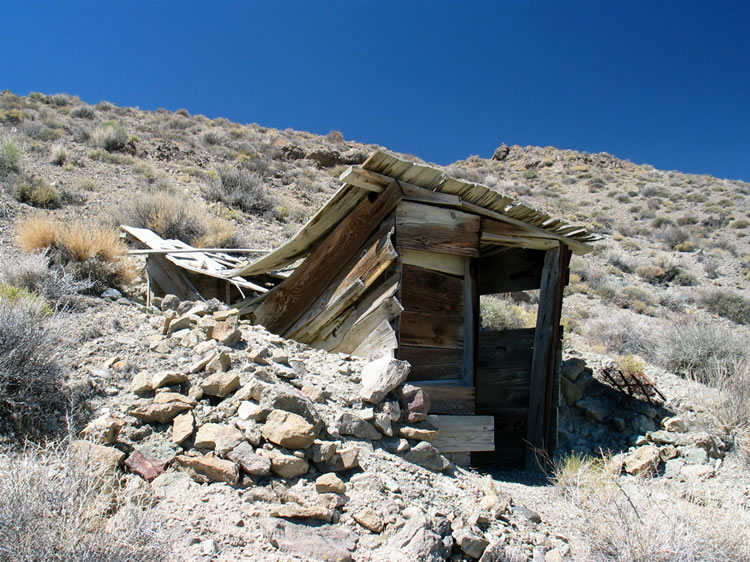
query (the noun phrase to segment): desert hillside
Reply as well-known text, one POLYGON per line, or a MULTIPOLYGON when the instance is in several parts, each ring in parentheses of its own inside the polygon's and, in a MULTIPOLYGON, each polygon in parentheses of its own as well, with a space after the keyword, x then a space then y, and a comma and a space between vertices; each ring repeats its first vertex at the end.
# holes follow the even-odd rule
MULTIPOLYGON (((742 560, 750 553, 750 183, 633 164, 610 155, 528 146, 487 147, 487 158, 472 156, 442 168, 448 175, 484 185, 600 235, 591 253, 573 258, 563 309, 564 343, 559 447, 544 474, 455 465, 430 445, 434 437, 408 384, 369 393, 363 388, 363 370, 376 367, 362 359, 320 351, 274 335, 235 315, 218 301, 189 303, 166 297, 146 306, 142 257, 128 257, 117 225, 143 227, 198 247, 270 250, 287 241, 339 187, 339 175, 382 147, 349 141, 337 130, 323 136, 170 111, 87 104, 68 94, 18 96, 5 90, 0 103, 0 560, 62 559, 189 560, 742 560), (648 382, 657 390, 635 395, 617 384, 621 375, 648 382)), ((528 292, 481 297, 481 321, 488 328, 535 326, 537 294, 528 292)))

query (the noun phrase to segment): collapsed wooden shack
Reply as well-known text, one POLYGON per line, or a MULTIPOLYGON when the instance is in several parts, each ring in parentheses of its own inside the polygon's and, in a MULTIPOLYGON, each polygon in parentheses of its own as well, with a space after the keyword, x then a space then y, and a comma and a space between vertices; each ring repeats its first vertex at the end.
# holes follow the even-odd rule
POLYGON ((304 258, 289 276, 253 299, 243 300, 242 311, 272 332, 323 349, 366 357, 373 352, 384 352, 412 363, 409 381, 424 388, 431 398, 431 413, 455 416, 450 431, 462 436, 454 452, 473 452, 473 462, 493 461, 520 466, 537 453, 549 453, 556 443, 561 337, 560 315, 571 253, 585 254, 594 238, 585 228, 569 225, 485 187, 446 176, 441 170, 400 159, 383 152, 375 152, 358 168, 350 168, 341 175, 343 186, 291 241, 251 263, 221 273, 226 279, 258 279, 304 258), (480 330, 479 296, 538 289, 540 293, 536 329, 489 331, 480 330), (494 441, 487 447, 487 415, 494 419, 494 441))

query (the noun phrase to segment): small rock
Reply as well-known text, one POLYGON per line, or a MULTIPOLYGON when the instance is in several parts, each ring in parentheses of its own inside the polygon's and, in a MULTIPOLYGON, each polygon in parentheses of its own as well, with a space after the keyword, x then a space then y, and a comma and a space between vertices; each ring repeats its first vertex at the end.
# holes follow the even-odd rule
POLYGON ((374 440, 378 440, 382 438, 382 434, 371 424, 365 420, 357 416, 350 413, 341 413, 337 421, 337 430, 342 435, 351 435, 360 439, 374 440))
POLYGON ((90 422, 81 432, 81 436, 101 444, 107 445, 111 445, 115 443, 120 432, 124 425, 123 421, 113 417, 109 414, 105 414, 90 422))
POLYGON ((343 562, 351 562, 358 538, 356 534, 344 527, 331 525, 318 527, 313 527, 272 518, 260 518, 259 523, 271 545, 283 552, 298 554, 307 559, 324 560, 333 560, 343 562))
POLYGON ((199 457, 194 457, 183 455, 179 455, 175 459, 178 463, 189 470, 194 479, 200 482, 225 482, 232 485, 238 484, 239 476, 239 469, 236 463, 226 460, 220 459, 210 454, 199 457))
POLYGON ((217 340, 220 344, 228 347, 232 347, 241 341, 241 333, 239 329, 231 323, 226 321, 218 321, 215 325, 212 331, 212 339, 217 340))
POLYGON ((353 518, 361 525, 372 532, 378 534, 382 532, 384 528, 384 523, 382 518, 370 507, 366 507, 353 513, 353 518))
POLYGON ((212 556, 218 553, 218 549, 216 544, 213 539, 206 539, 201 542, 201 551, 203 555, 208 556, 212 556))
POLYGON ((161 305, 161 309, 164 311, 171 310, 176 311, 180 303, 179 298, 173 294, 167 294, 162 298, 161 305))
POLYGON ((313 402, 318 403, 325 403, 326 399, 323 391, 319 387, 307 385, 302 387, 301 392, 306 396, 313 402))
POLYGON ((383 413, 378 413, 374 415, 373 425, 378 431, 384 435, 389 437, 393 436, 393 431, 392 422, 390 418, 387 414, 383 413))
POLYGON ((438 429, 430 425, 420 426, 421 427, 409 426, 399 426, 397 432, 399 436, 409 439, 432 442, 438 434, 438 429))
POLYGON ((544 554, 545 562, 563 562, 564 558, 560 550, 556 549, 551 549, 544 554))
POLYGON ((394 400, 384 401, 381 405, 381 409, 383 413, 389 417, 392 422, 395 422, 399 420, 401 416, 401 411, 400 406, 398 402, 394 400))
POLYGON ((112 447, 97 444, 82 440, 76 440, 71 443, 71 447, 76 457, 84 460, 94 466, 96 474, 100 476, 115 476, 117 467, 122 463, 126 456, 124 452, 112 447))
POLYGON ((426 441, 421 441, 405 453, 404 457, 408 461, 433 471, 438 472, 442 471, 446 466, 444 461, 438 450, 426 441))
POLYGON ((195 448, 208 449, 215 449, 217 435, 219 431, 228 426, 225 425, 214 423, 205 423, 199 427, 195 437, 194 446, 195 448))
POLYGON ((687 426, 684 420, 681 417, 676 416, 670 417, 664 419, 662 423, 664 429, 670 432, 679 433, 683 433, 687 431, 687 426))
POLYGON ((167 386, 181 384, 187 381, 187 377, 185 374, 176 372, 164 372, 156 374, 152 377, 151 386, 155 390, 163 386, 167 386))
POLYGON ((269 458, 256 454, 250 444, 246 442, 242 442, 236 447, 228 453, 227 458, 232 461, 238 463, 242 471, 253 476, 264 476, 270 473, 271 469, 271 461, 269 458))
POLYGON ((259 405, 249 401, 242 401, 238 407, 237 414, 240 419, 245 420, 252 419, 258 421, 264 417, 263 412, 259 406, 259 405))
POLYGON ((489 544, 489 542, 481 536, 471 531, 470 529, 464 527, 453 531, 452 535, 456 542, 456 543, 466 555, 474 559, 479 559, 482 555, 489 544))
POLYGON ((141 371, 134 376, 131 382, 130 387, 133 393, 139 394, 143 394, 148 393, 152 391, 152 383, 151 376, 145 371, 141 371))
POLYGON ((584 360, 579 358, 571 358, 562 362, 561 369, 561 375, 569 380, 574 382, 585 369, 586 368, 586 364, 584 360))
POLYGON ((208 376, 200 385, 205 394, 217 397, 222 398, 240 387, 240 380, 237 374, 229 372, 221 372, 208 376))
POLYGON ((181 402, 175 401, 164 404, 152 404, 144 408, 136 408, 130 413, 135 417, 148 423, 156 423, 165 424, 169 422, 179 414, 187 410, 191 410, 191 406, 181 402))
POLYGON ((635 475, 652 472, 658 467, 660 459, 659 454, 659 449, 652 445, 645 445, 625 455, 624 460, 624 466, 625 470, 628 474, 635 475))
POLYGON ((359 448, 355 446, 351 446, 337 451, 328 461, 324 461, 315 465, 323 472, 338 472, 352 469, 359 466, 359 462, 358 458, 359 454, 359 448))
POLYGON ((708 463, 708 454, 705 449, 694 447, 680 447, 678 450, 681 458, 689 465, 698 465, 708 463))
POLYGON ((209 372, 217 373, 220 372, 225 372, 230 370, 232 363, 231 358, 229 354, 225 352, 220 352, 212 357, 205 366, 205 369, 209 372))
POLYGON ((145 457, 140 451, 134 450, 124 463, 130 470, 150 482, 161 474, 165 472, 167 464, 159 460, 145 457))
POLYGON ((172 441, 176 444, 181 444, 192 435, 194 428, 194 418, 192 412, 187 412, 177 416, 173 419, 172 436, 172 441))
POLYGON ((696 465, 698 464, 690 465, 689 464, 682 467, 679 475, 687 480, 704 480, 713 477, 715 474, 715 470, 712 466, 706 465, 696 465))
POLYGON ((577 385, 567 378, 561 376, 560 381, 560 388, 568 406, 571 406, 582 398, 583 394, 583 390, 577 385))
POLYGON ((681 469, 685 466, 685 462, 680 459, 677 458, 668 460, 665 464, 664 478, 675 478, 679 476, 681 472, 681 469))
POLYGON ((273 506, 269 508, 269 513, 272 517, 287 518, 300 518, 313 519, 323 521, 330 523, 333 518, 333 510, 325 508, 322 506, 304 506, 294 503, 288 503, 278 506, 273 506))
POLYGON ((197 404, 196 400, 188 396, 174 392, 160 392, 155 395, 153 403, 156 404, 167 404, 173 402, 179 402, 191 407, 195 407, 197 404))
POLYGON ((430 402, 429 395, 422 390, 422 388, 407 384, 402 387, 398 393, 399 404, 402 410, 401 419, 410 423, 422 421, 426 419, 430 408, 430 402))
POLYGON ((193 320, 197 321, 197 318, 189 316, 181 316, 171 320, 168 325, 167 331, 167 335, 173 335, 177 332, 182 330, 189 329, 193 320))
POLYGON ((303 475, 309 470, 309 465, 304 458, 298 458, 297 456, 284 454, 277 451, 271 457, 271 469, 274 473, 283 478, 290 479, 303 475))
POLYGON ((293 413, 281 410, 274 410, 267 416, 265 424, 261 430, 263 435, 268 441, 289 449, 304 449, 310 446, 317 436, 316 432, 312 424, 308 423, 303 417, 293 413))
POLYGON ((408 376, 411 367, 408 362, 394 359, 385 353, 383 356, 367 363, 361 372, 362 388, 360 393, 360 397, 367 402, 374 403, 378 403, 382 401, 388 393, 396 388, 404 382, 408 376))
POLYGON ((316 463, 324 462, 330 460, 336 452, 337 448, 337 444, 335 442, 327 441, 322 441, 316 440, 309 449, 311 460, 316 463))
POLYGON ((223 458, 236 447, 245 441, 243 433, 233 426, 227 425, 218 430, 214 436, 215 445, 214 450, 217 455, 223 458))
POLYGON ((676 448, 672 445, 668 445, 660 448, 660 459, 664 462, 669 460, 678 456, 678 452, 676 448))
POLYGON ((324 474, 316 479, 315 485, 317 493, 331 493, 344 494, 347 489, 346 485, 334 472, 324 474))
POLYGON ((611 407, 605 401, 591 397, 587 397, 576 402, 576 407, 581 410, 584 415, 599 422, 605 421, 609 416, 611 412, 611 407))
POLYGON ((520 505, 514 505, 512 508, 513 512, 519 514, 532 523, 538 524, 541 523, 541 519, 540 515, 536 512, 524 506, 520 505))

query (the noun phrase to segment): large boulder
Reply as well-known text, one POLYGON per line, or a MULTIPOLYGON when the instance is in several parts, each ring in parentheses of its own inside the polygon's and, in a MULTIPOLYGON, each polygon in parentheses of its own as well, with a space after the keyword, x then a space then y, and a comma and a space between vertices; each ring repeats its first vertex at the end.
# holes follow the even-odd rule
POLYGON ((384 355, 367 363, 363 369, 361 374, 362 386, 360 396, 364 401, 372 403, 380 403, 386 396, 390 392, 406 381, 411 368, 408 362, 394 359, 385 353, 384 355))
POLYGON ((263 435, 268 441, 289 449, 305 449, 311 445, 317 436, 314 426, 307 421, 302 416, 283 410, 273 410, 267 417, 264 425, 261 431, 263 435))

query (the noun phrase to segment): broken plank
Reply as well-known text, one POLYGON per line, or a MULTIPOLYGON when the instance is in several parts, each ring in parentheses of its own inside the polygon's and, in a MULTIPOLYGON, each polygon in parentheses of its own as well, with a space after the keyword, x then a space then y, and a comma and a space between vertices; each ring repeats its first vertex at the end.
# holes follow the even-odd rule
POLYGON ((409 345, 463 349, 463 315, 434 314, 419 312, 405 311, 401 314, 400 327, 400 340, 402 345, 409 345))
POLYGON ((438 433, 432 443, 440 452, 457 452, 494 451, 494 416, 462 416, 440 415, 427 415, 427 421, 439 429, 438 433))
POLYGON ((384 352, 393 355, 398 345, 398 343, 394 329, 387 320, 384 320, 370 335, 361 345, 351 352, 351 355, 367 358, 374 352, 384 352))
POLYGON ((442 208, 411 202, 402 202, 396 212, 396 240, 399 247, 443 253, 471 256, 475 257, 479 255, 479 237, 480 221, 479 217, 451 209, 442 208))
POLYGON ((395 182, 381 194, 366 198, 337 225, 289 277, 271 291, 263 302, 254 313, 257 321, 273 333, 283 333, 299 319, 317 299, 325 288, 381 222, 398 204, 403 195, 395 182))
POLYGON ((339 344, 330 349, 323 341, 323 347, 332 351, 338 352, 351 353, 370 337, 373 332, 385 321, 390 322, 394 320, 403 312, 403 308, 395 296, 391 296, 383 301, 373 310, 354 324, 351 328, 347 330, 339 344))
POLYGON ((464 256, 412 249, 404 248, 399 248, 403 265, 409 265, 457 276, 464 276, 465 262, 468 258, 464 256))

